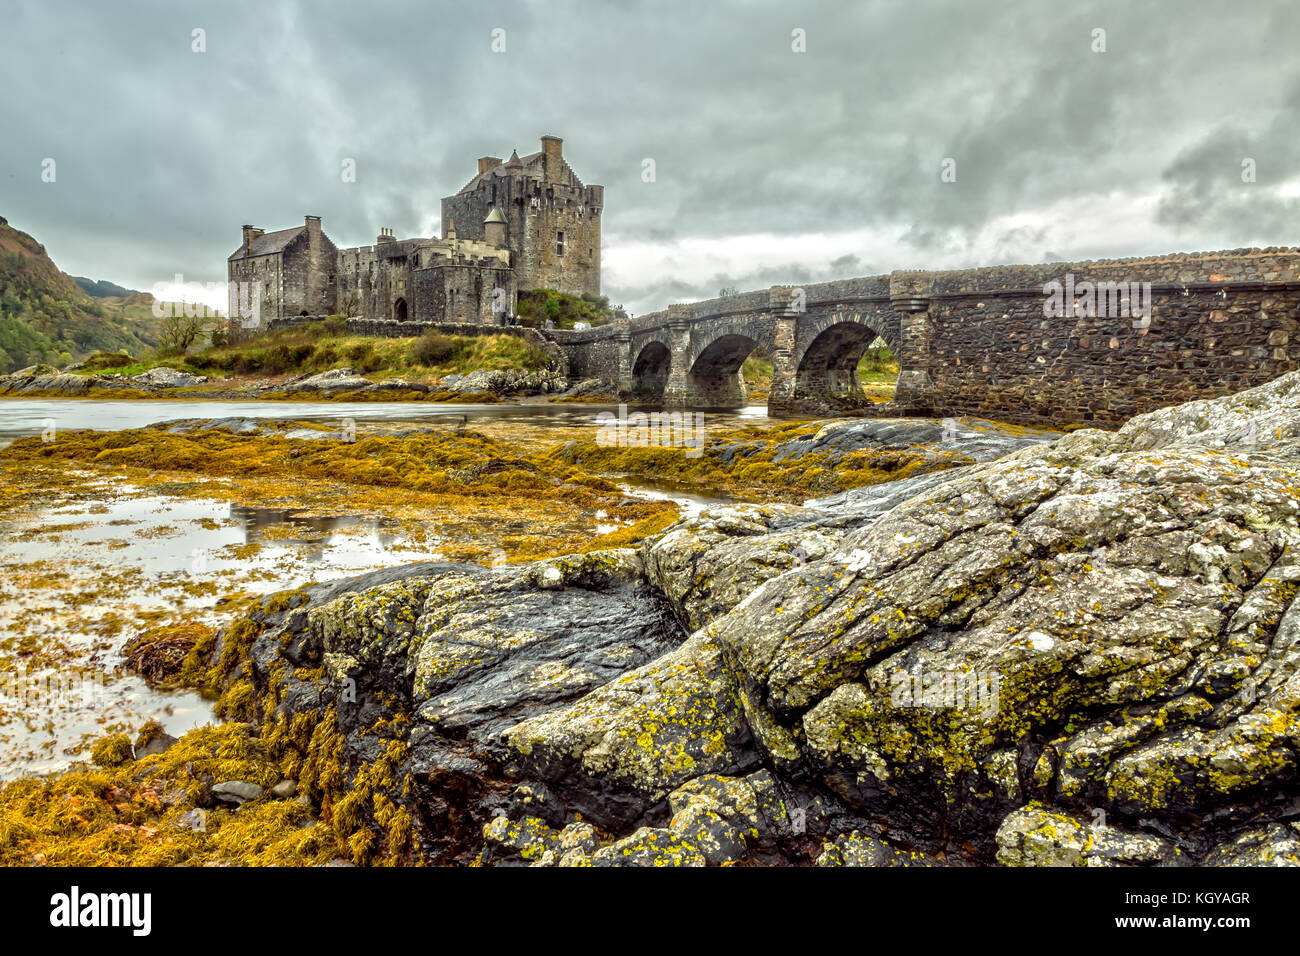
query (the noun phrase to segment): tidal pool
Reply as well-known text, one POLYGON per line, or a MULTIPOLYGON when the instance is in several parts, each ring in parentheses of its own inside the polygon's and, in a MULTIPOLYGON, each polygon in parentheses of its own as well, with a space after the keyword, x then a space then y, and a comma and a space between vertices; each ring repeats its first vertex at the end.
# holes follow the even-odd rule
MULTIPOLYGON (((155 718, 174 736, 213 719, 210 703, 193 692, 157 689, 123 667, 123 645, 149 628, 190 622, 218 627, 232 620, 245 602, 262 595, 403 563, 430 560, 464 560, 467 537, 478 544, 479 561, 505 562, 504 538, 523 531, 511 521, 389 506, 376 513, 357 513, 326 492, 297 490, 288 501, 267 499, 237 480, 195 476, 195 480, 143 484, 92 469, 75 469, 45 478, 35 499, 0 515, 0 780, 26 773, 56 771, 88 756, 90 742, 107 732, 131 732, 155 718)), ((359 427, 401 421, 435 425, 467 421, 523 444, 553 443, 597 423, 602 407, 529 405, 450 406, 421 403, 33 400, 0 399, 0 445, 45 430, 136 428, 180 418, 249 417, 326 421, 352 417, 359 427)), ((688 515, 725 500, 721 494, 629 478, 619 480, 628 495, 673 501, 688 515)), ((553 527, 555 532, 606 534, 624 526, 601 511, 553 527)), ((765 408, 709 416, 709 425, 767 422, 765 408)))

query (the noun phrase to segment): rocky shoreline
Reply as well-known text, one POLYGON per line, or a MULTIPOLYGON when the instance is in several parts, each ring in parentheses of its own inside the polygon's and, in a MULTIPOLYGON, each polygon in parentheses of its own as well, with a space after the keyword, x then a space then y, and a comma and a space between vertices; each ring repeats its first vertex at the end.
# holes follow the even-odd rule
POLYGON ((1300 699, 1300 373, 1244 393, 1141 415, 1115 433, 1085 430, 978 464, 852 491, 804 506, 723 507, 679 523, 643 546, 492 569, 417 565, 305 591, 297 606, 256 616, 219 638, 207 654, 240 718, 307 759, 324 754, 338 765, 305 789, 335 827, 345 804, 350 838, 366 833, 356 863, 380 856, 430 862, 526 862, 542 865, 781 863, 870 864, 1260 865, 1300 863, 1300 788, 1296 781, 1300 699))
POLYGON ((488 403, 510 398, 543 396, 564 401, 617 401, 612 385, 595 379, 570 382, 558 371, 480 370, 463 375, 447 375, 432 384, 398 378, 373 380, 348 367, 315 374, 252 382, 232 388, 221 388, 219 381, 161 366, 133 376, 114 374, 78 374, 74 371, 35 366, 0 377, 0 396, 32 398, 211 399, 219 400, 414 401, 488 403))
MULTIPOLYGON (((178 670, 219 694, 218 712, 251 763, 197 767, 185 737, 125 774, 185 795, 170 812, 237 804, 224 827, 291 818, 300 832, 280 862, 585 865, 1155 866, 1300 864, 1300 372, 1245 392, 1148 413, 1111 432, 999 435, 963 426, 964 460, 798 504, 742 504, 704 510, 633 546, 489 567, 450 563, 413 564, 280 594, 188 651, 178 670)), ((872 420, 830 424, 781 443, 773 456, 827 454, 832 466, 864 448, 912 447, 935 422, 872 420)), ((710 453, 743 463, 744 442, 710 446, 710 453)))

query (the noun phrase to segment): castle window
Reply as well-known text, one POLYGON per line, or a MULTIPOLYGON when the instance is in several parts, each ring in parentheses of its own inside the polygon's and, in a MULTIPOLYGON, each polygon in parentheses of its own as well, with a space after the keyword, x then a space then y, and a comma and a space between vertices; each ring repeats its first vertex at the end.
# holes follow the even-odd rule
POLYGON ((564 233, 561 231, 557 231, 556 246, 556 254, 560 256, 564 255, 564 233))

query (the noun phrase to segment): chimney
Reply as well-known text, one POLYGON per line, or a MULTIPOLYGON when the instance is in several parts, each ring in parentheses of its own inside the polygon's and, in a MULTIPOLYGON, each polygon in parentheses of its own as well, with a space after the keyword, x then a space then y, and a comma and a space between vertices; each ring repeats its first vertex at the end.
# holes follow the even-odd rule
POLYGON ((552 135, 545 135, 541 137, 542 151, 544 155, 544 178, 547 183, 557 183, 561 181, 563 168, 562 151, 562 139, 552 135))
POLYGON ((252 225, 246 224, 242 226, 243 239, 243 243, 246 250, 251 249, 251 243, 258 231, 252 225))
POLYGON ((314 235, 320 233, 321 229, 321 217, 309 215, 305 217, 305 225, 309 233, 314 235))
POLYGON ((381 227, 381 231, 376 241, 377 244, 382 244, 395 242, 395 238, 390 227, 381 227))
POLYGON ((495 157, 482 157, 478 159, 478 173, 481 174, 502 164, 502 159, 495 157))

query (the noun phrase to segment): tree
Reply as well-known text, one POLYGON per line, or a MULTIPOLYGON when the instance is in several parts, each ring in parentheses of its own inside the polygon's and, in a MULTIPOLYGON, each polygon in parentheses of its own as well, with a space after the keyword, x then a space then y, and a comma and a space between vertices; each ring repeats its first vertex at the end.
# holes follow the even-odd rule
POLYGON ((169 314, 163 317, 160 324, 159 343, 160 351, 184 354, 204 331, 202 319, 195 315, 187 315, 185 309, 173 307, 169 314))

